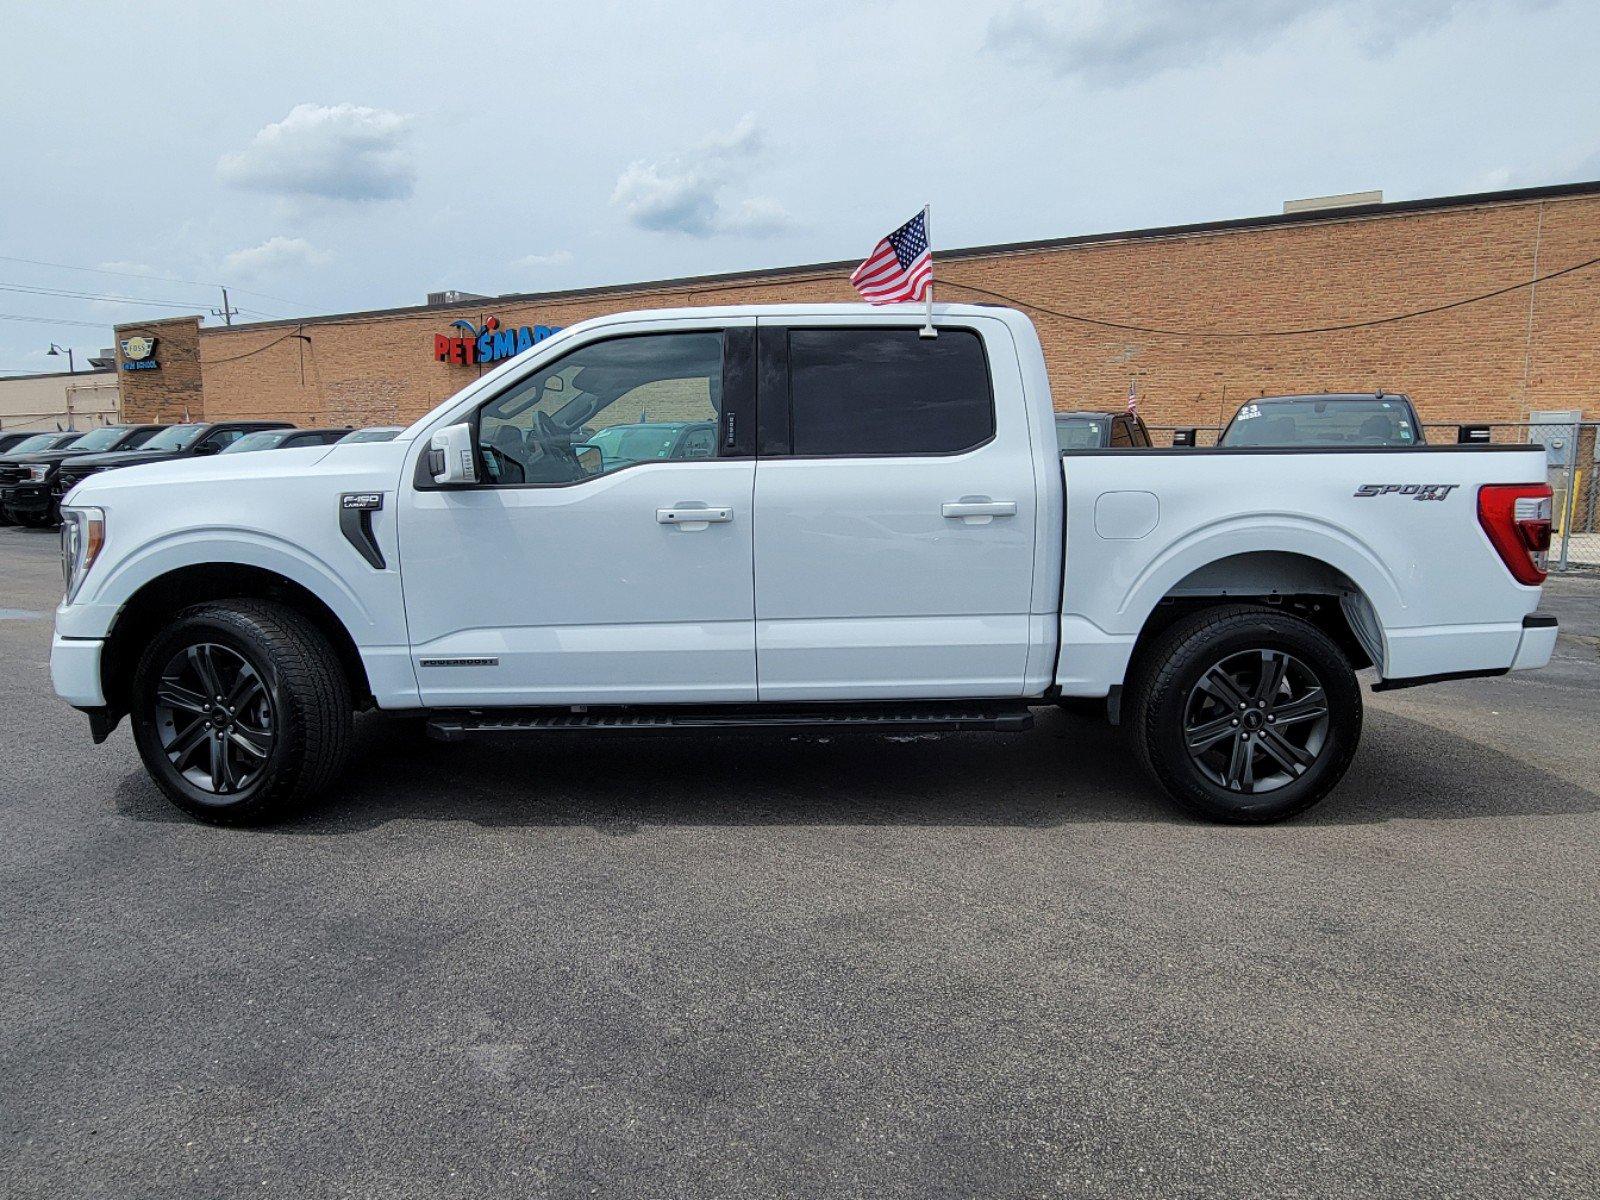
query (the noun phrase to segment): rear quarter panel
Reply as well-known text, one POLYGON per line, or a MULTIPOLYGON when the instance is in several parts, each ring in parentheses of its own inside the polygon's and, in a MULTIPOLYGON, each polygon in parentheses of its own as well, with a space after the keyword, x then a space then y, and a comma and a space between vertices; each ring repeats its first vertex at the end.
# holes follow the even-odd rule
POLYGON ((1508 667, 1522 637, 1521 618, 1537 606, 1540 589, 1516 584, 1477 521, 1477 491, 1485 483, 1543 483, 1546 467, 1541 450, 1421 447, 1355 452, 1211 451, 1123 451, 1067 453, 1061 461, 1066 497, 1061 646, 1056 680, 1066 694, 1098 695, 1121 681, 1135 640, 1156 605, 1193 572, 1222 558, 1261 550, 1303 555, 1329 565, 1347 576, 1369 603, 1382 631, 1380 671, 1390 678, 1508 667), (1418 493, 1358 494, 1364 485, 1434 485, 1441 499, 1418 499, 1418 493))

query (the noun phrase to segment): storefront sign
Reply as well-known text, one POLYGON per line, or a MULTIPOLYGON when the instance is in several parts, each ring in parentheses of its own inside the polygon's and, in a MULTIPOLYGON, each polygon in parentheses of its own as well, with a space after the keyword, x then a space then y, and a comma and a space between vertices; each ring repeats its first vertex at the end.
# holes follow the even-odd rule
POLYGON ((474 326, 469 320, 455 320, 451 326, 464 331, 462 336, 434 335, 434 354, 437 361, 463 365, 496 362, 515 356, 557 332, 561 328, 542 325, 502 328, 498 318, 490 315, 481 327, 474 326))
POLYGON ((159 369, 160 364, 154 357, 158 339, 154 337, 134 336, 122 340, 120 344, 123 354, 122 368, 129 371, 159 369))

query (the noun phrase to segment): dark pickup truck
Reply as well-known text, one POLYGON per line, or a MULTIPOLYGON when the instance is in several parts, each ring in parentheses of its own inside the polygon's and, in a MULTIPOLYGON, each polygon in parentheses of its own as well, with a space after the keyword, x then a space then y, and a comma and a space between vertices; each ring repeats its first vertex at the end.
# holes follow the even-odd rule
POLYGON ((260 430, 292 428, 291 423, 278 421, 227 421, 210 423, 190 423, 161 427, 160 431, 136 449, 85 455, 63 462, 51 481, 55 505, 82 479, 115 468, 216 454, 246 435, 260 430))
POLYGON ((34 527, 54 525, 59 521, 58 498, 54 490, 54 476, 62 464, 74 458, 105 452, 131 450, 141 445, 161 431, 161 425, 110 425, 90 430, 64 446, 25 453, 13 453, 0 463, 0 511, 7 521, 34 527))

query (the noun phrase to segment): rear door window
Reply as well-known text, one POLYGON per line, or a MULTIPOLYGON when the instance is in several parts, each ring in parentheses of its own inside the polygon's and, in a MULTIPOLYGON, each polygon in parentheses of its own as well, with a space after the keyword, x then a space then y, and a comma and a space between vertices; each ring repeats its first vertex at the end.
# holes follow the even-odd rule
POLYGON ((995 434, 995 416, 987 362, 980 337, 970 329, 941 329, 937 338, 922 338, 915 329, 792 329, 789 333, 789 353, 792 454, 806 456, 896 456, 958 453, 981 445, 995 434))

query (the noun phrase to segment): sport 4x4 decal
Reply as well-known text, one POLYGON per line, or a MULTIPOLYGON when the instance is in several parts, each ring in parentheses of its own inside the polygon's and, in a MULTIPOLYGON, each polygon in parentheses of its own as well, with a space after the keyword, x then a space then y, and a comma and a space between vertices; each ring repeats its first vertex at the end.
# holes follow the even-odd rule
POLYGON ((1354 493, 1354 497, 1363 498, 1394 494, 1408 496, 1419 501, 1443 501, 1449 494, 1460 486, 1456 484, 1365 484, 1359 486, 1354 493))

